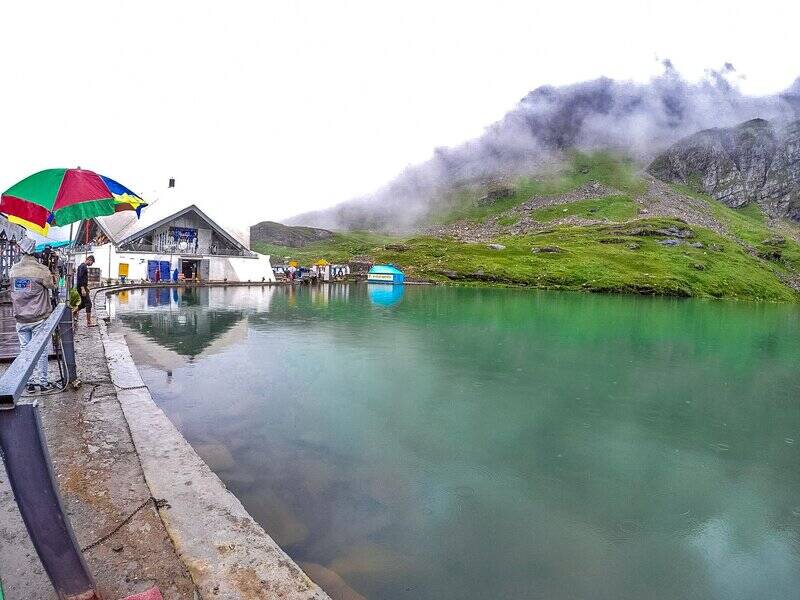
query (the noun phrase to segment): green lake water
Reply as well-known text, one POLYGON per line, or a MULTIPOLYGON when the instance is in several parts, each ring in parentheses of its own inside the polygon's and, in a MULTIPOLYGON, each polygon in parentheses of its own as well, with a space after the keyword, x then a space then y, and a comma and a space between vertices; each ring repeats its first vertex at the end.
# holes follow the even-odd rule
POLYGON ((623 599, 790 599, 800 597, 800 307, 489 289, 369 286, 362 284, 294 288, 152 289, 123 293, 112 302, 115 322, 124 332, 154 398, 198 452, 284 549, 337 598, 378 600, 623 599))

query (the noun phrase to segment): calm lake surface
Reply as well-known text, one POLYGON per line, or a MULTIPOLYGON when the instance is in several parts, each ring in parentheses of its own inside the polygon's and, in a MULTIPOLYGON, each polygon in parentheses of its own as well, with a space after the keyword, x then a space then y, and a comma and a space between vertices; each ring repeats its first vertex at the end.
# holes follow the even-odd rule
POLYGON ((549 599, 787 599, 800 597, 800 307, 489 289, 369 286, 363 284, 294 288, 152 289, 122 293, 112 302, 116 326, 124 330, 152 395, 188 440, 279 544, 336 598, 380 600, 549 599))

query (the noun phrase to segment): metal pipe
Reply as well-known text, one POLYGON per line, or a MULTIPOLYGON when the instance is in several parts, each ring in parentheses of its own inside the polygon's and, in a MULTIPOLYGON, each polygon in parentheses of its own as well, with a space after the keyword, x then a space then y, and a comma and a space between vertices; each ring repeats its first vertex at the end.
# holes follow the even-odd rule
POLYGON ((58 330, 63 357, 66 367, 67 375, 65 385, 77 382, 77 372, 74 342, 74 337, 73 318, 72 311, 65 305, 58 323, 58 330))

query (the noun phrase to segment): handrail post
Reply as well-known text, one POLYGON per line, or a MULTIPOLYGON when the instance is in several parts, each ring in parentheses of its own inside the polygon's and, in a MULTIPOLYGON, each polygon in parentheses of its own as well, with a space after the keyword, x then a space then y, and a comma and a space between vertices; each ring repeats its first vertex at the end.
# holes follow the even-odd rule
POLYGON ((58 327, 58 331, 62 346, 62 351, 67 373, 66 378, 66 384, 74 383, 77 379, 77 374, 75 353, 74 340, 73 316, 69 306, 66 306, 59 320, 58 327))

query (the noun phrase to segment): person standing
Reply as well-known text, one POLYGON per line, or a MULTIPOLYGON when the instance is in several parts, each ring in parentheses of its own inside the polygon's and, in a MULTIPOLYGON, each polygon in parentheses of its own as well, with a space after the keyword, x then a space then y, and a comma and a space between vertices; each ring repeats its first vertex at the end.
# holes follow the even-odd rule
MULTIPOLYGON (((10 293, 20 347, 21 350, 26 347, 42 324, 52 312, 51 291, 55 288, 51 271, 31 254, 23 254, 18 262, 11 268, 10 275, 11 284, 10 293)), ((48 367, 48 354, 46 349, 39 358, 36 369, 26 387, 27 392, 47 391, 55 388, 47 379, 48 367)))
MULTIPOLYGON (((54 252, 51 246, 46 245, 41 256, 41 263, 48 268, 51 273, 56 289, 58 288, 58 256, 56 252, 54 252)), ((56 290, 52 294, 52 298, 53 308, 58 304, 58 294, 56 290)))
POLYGON ((84 262, 78 266, 76 276, 76 286, 81 299, 80 303, 73 311, 73 320, 76 321, 79 310, 86 309, 87 327, 93 327, 97 325, 92 321, 91 311, 92 305, 89 293, 89 287, 88 268, 94 264, 95 260, 94 255, 88 255, 84 262))
POLYGON ((55 253, 49 245, 46 245, 43 250, 41 262, 52 272, 55 278, 55 272, 57 265, 57 257, 55 253))

